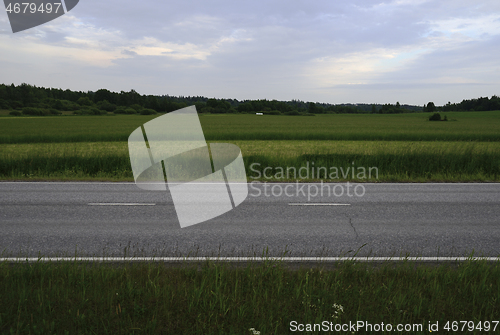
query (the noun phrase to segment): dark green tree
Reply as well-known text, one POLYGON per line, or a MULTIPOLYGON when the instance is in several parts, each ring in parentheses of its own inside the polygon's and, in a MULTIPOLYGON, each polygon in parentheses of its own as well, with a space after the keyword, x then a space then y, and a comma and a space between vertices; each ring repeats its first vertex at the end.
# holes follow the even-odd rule
POLYGON ((436 111, 436 108, 433 102, 428 102, 426 110, 426 112, 433 113, 436 111))
POLYGON ((94 101, 95 103, 106 100, 109 102, 113 103, 115 102, 114 100, 113 93, 106 89, 100 89, 94 93, 94 101))
POLYGON ((82 97, 78 99, 77 102, 80 106, 92 106, 93 104, 93 102, 87 97, 82 97))

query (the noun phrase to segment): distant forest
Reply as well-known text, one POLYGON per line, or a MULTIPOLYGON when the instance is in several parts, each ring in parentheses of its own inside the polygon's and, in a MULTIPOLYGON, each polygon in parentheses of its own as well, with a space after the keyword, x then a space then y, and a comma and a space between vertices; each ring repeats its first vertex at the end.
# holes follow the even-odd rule
POLYGON ((253 100, 219 99, 196 96, 142 95, 132 89, 128 92, 122 91, 118 93, 103 89, 85 92, 51 88, 37 87, 24 83, 19 86, 0 84, 0 110, 11 110, 11 115, 57 115, 65 111, 71 111, 75 114, 89 114, 97 115, 112 112, 116 114, 150 114, 170 112, 191 105, 195 105, 199 113, 250 113, 261 112, 265 114, 278 115, 282 114, 289 115, 336 113, 370 113, 387 114, 421 112, 452 111, 479 111, 500 110, 500 98, 496 96, 467 100, 457 103, 449 103, 443 106, 435 106, 432 101, 420 106, 393 104, 334 104, 314 102, 306 102, 299 100, 284 101, 270 100, 253 100))

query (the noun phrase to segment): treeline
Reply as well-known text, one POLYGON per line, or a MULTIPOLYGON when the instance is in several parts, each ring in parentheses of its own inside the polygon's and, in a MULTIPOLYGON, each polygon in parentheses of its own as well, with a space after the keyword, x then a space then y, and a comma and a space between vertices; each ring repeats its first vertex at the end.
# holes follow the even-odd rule
POLYGON ((57 115, 64 111, 71 111, 75 114, 88 114, 97 115, 112 112, 116 114, 149 114, 170 112, 191 105, 195 105, 199 113, 249 113, 262 112, 266 114, 279 114, 294 115, 336 113, 402 113, 422 111, 422 107, 396 104, 375 105, 367 104, 332 104, 313 102, 305 102, 300 100, 282 101, 262 99, 256 100, 217 99, 200 96, 168 96, 142 95, 134 90, 117 92, 112 92, 106 89, 100 89, 95 92, 89 91, 87 92, 38 87, 24 83, 17 86, 13 84, 9 85, 0 84, 0 109, 13 110, 12 115, 57 115))
POLYGON ((449 102, 445 105, 441 107, 441 111, 487 111, 500 110, 500 97, 493 95, 491 98, 485 97, 474 99, 464 100, 459 103, 453 103, 453 104, 449 102))
POLYGON ((75 114, 90 114, 97 115, 112 112, 116 114, 150 114, 170 112, 191 105, 196 105, 198 113, 249 113, 262 112, 266 114, 286 115, 345 114, 368 113, 389 114, 419 112, 451 111, 490 110, 500 110, 500 99, 496 96, 463 101, 458 104, 448 104, 441 107, 436 107, 433 102, 419 106, 392 104, 333 104, 313 102, 306 102, 299 100, 284 101, 270 100, 253 100, 219 99, 196 96, 142 95, 132 89, 128 92, 112 92, 106 89, 100 89, 95 92, 87 92, 38 87, 24 83, 17 86, 13 84, 9 85, 0 84, 0 109, 11 110, 13 115, 55 115, 60 114, 64 111, 71 111, 75 114))

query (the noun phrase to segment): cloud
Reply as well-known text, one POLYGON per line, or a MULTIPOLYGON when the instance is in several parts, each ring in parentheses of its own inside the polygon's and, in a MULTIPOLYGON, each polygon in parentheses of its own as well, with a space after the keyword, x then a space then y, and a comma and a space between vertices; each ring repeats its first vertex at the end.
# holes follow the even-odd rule
MULTIPOLYGON (((49 23, 17 34, 0 34, 0 58, 4 65, 17 68, 6 72, 4 80, 14 82, 24 81, 43 86, 45 82, 62 88, 78 86, 81 90, 94 90, 97 82, 119 90, 135 89, 148 95, 167 91, 171 94, 245 98, 297 99, 340 103, 361 101, 370 96, 376 102, 394 101, 405 90, 406 103, 419 103, 434 95, 430 87, 451 97, 478 91, 480 86, 487 93, 499 88, 493 69, 497 68, 497 48, 500 31, 500 1, 459 2, 448 0, 361 0, 349 2, 286 0, 242 2, 221 0, 209 2, 199 0, 167 3, 153 1, 139 2, 110 0, 103 2, 89 0, 80 3, 71 13, 49 23), (61 68, 70 69, 71 78, 61 72, 61 68)), ((5 15, 0 15, 0 31, 10 28, 5 15)))

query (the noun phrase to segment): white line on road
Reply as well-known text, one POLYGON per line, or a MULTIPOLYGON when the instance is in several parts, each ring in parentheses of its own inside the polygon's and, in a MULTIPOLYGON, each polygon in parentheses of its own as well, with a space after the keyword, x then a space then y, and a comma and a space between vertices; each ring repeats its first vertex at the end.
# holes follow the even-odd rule
POLYGON ((349 206, 350 204, 331 203, 330 203, 289 203, 290 206, 349 206))
POLYGON ((452 262, 479 261, 500 262, 500 257, 371 257, 366 257, 6 257, 0 258, 0 262, 46 262, 69 261, 117 262, 192 262, 209 261, 232 262, 249 262, 254 261, 258 262, 269 261, 298 262, 340 262, 347 261, 370 262, 404 262, 408 261, 421 262, 452 262))
POLYGON ((157 204, 152 203, 90 203, 87 205, 92 206, 153 206, 157 204))

